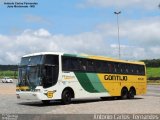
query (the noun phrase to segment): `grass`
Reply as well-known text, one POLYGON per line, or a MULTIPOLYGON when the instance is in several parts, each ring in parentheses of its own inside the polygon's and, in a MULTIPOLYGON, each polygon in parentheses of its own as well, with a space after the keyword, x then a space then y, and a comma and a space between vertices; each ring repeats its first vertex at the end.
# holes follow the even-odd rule
POLYGON ((17 78, 18 76, 18 72, 16 71, 11 71, 7 70, 9 71, 0 71, 0 79, 6 76, 12 78, 17 78))
POLYGON ((151 67, 147 68, 147 75, 148 79, 150 77, 160 77, 160 68, 154 68, 151 67))
MULTIPOLYGON (((160 76, 160 68, 158 68, 148 67, 147 70, 147 77, 150 78, 154 79, 155 78, 159 78, 160 76)), ((160 85, 160 80, 148 80, 147 83, 151 85, 160 85)))

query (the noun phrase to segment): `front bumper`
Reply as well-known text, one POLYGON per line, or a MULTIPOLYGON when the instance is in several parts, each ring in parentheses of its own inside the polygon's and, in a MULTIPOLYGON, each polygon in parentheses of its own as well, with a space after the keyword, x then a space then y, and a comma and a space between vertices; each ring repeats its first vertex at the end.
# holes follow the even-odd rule
POLYGON ((21 91, 23 92, 19 91, 21 92, 16 92, 17 97, 18 99, 31 100, 41 100, 40 94, 36 92, 32 92, 24 91, 26 92, 21 91))
POLYGON ((49 98, 46 96, 47 95, 42 93, 36 92, 31 92, 27 91, 23 92, 25 91, 19 91, 21 92, 16 92, 17 98, 17 99, 30 100, 53 100, 53 98, 49 98))
POLYGON ((26 91, 16 91, 17 99, 30 100, 51 100, 56 99, 55 96, 55 92, 52 92, 52 94, 49 93, 52 91, 46 91, 45 93, 41 92, 26 91))

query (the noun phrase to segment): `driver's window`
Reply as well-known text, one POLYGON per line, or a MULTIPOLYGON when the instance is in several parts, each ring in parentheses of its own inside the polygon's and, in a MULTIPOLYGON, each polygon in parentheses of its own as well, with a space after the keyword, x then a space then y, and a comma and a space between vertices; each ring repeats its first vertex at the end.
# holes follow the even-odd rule
POLYGON ((57 67, 58 63, 58 55, 47 55, 45 59, 45 63, 44 64, 52 65, 56 65, 57 67))
POLYGON ((58 59, 58 55, 47 55, 45 59, 44 69, 43 73, 44 77, 43 81, 43 85, 45 88, 53 86, 55 83, 56 85, 56 83, 58 79, 58 73, 59 69, 58 62, 59 64, 58 59))

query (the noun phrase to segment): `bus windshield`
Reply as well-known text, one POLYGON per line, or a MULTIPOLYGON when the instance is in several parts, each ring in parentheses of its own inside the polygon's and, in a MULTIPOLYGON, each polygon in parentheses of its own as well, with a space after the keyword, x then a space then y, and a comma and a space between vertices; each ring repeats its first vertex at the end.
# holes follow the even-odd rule
POLYGON ((25 67, 19 67, 19 86, 28 86, 31 90, 34 89, 36 88, 34 87, 41 85, 41 80, 42 82, 40 75, 40 67, 38 66, 29 66, 25 67))
POLYGON ((58 78, 59 68, 58 55, 40 55, 36 56, 22 57, 21 62, 18 69, 19 73, 19 79, 18 86, 28 86, 29 88, 29 90, 33 90, 38 86, 43 86, 45 88, 53 86, 57 82, 58 78))
POLYGON ((43 60, 43 56, 42 55, 38 55, 36 56, 22 57, 20 65, 22 66, 27 65, 33 65, 42 64, 43 60))

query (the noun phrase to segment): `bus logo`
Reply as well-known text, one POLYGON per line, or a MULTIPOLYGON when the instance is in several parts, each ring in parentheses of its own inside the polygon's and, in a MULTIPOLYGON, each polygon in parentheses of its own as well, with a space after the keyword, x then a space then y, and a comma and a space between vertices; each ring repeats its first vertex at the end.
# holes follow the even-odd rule
POLYGON ((123 76, 115 75, 104 75, 104 79, 107 80, 112 80, 123 81, 127 81, 128 77, 127 79, 127 76, 123 76))
POLYGON ((50 98, 54 97, 53 96, 53 91, 48 91, 47 93, 47 97, 50 98))

